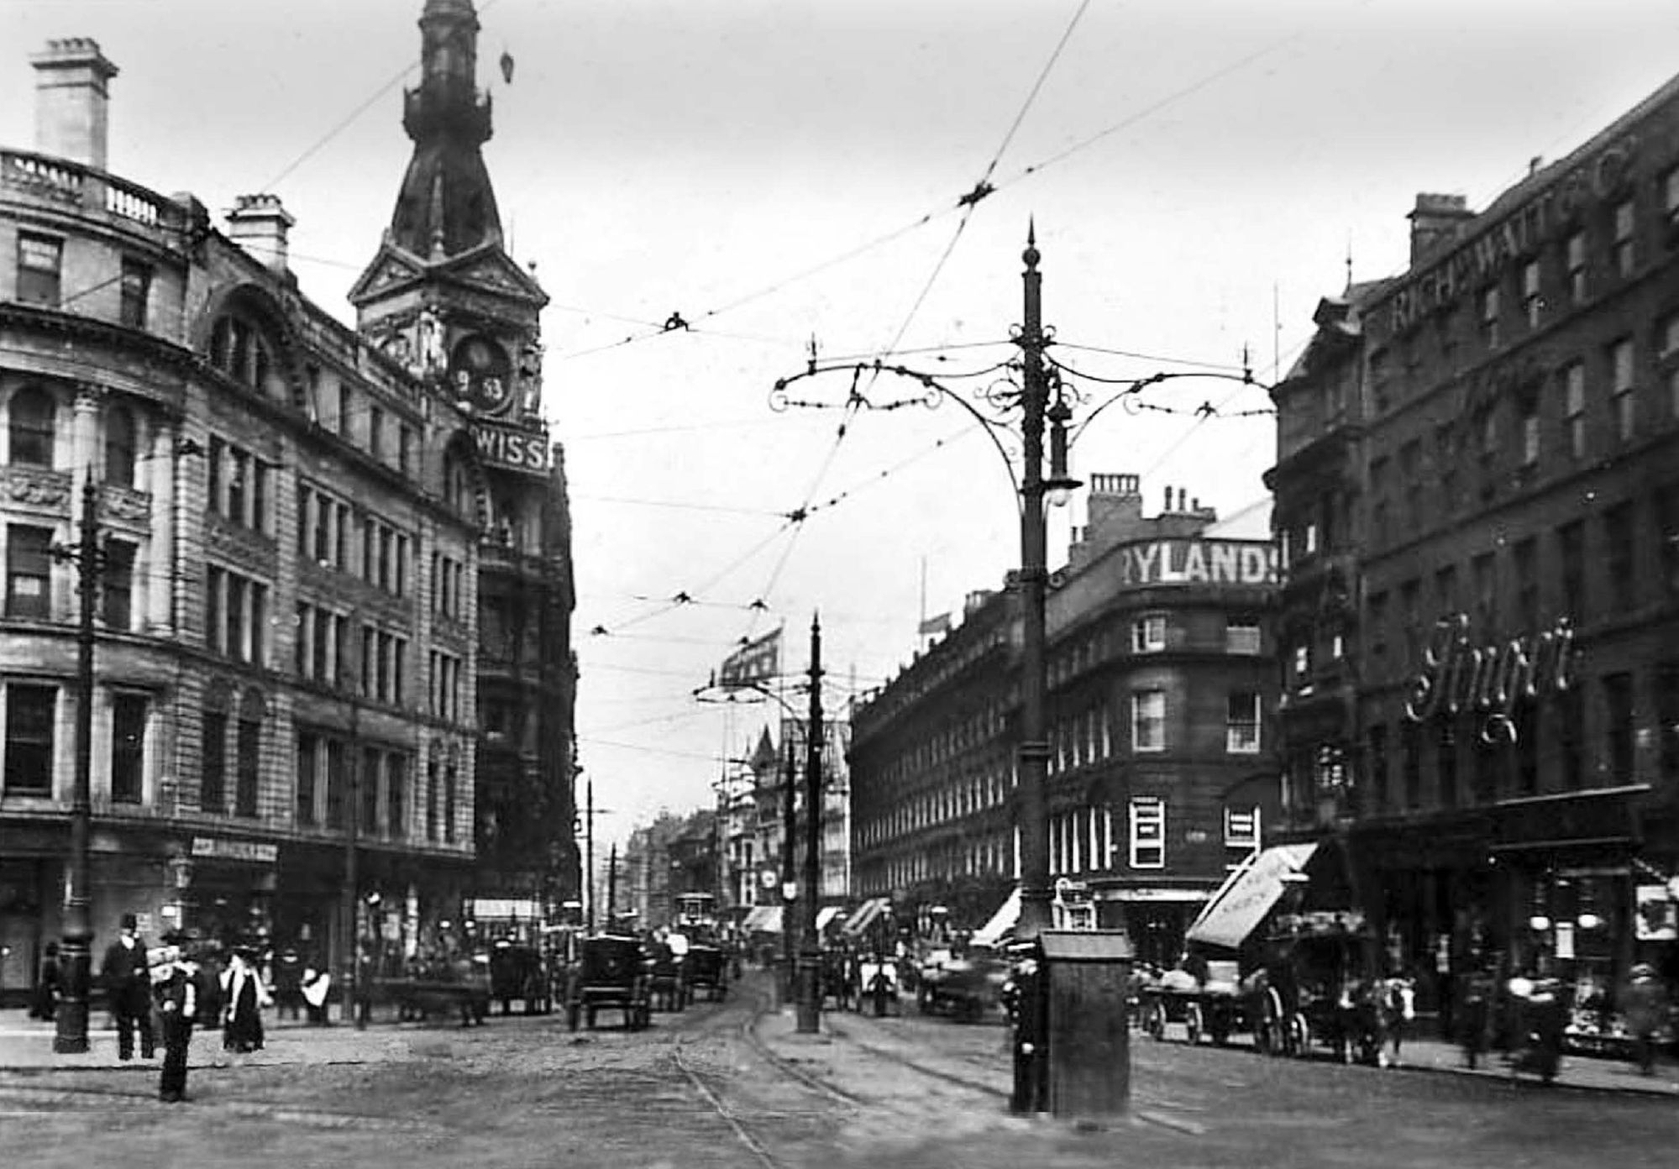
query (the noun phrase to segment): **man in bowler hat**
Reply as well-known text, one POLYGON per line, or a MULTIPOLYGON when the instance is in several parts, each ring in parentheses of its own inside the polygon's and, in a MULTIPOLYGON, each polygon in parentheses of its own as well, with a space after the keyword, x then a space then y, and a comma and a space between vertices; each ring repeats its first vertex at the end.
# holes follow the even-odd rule
POLYGON ((122 915, 120 936, 105 952, 101 975, 118 1031, 119 1060, 131 1060, 134 1053, 134 1033, 138 1029, 142 1059, 151 1059, 154 1055, 154 1036, 151 1019, 150 984, 146 947, 137 935, 137 919, 133 913, 122 915))

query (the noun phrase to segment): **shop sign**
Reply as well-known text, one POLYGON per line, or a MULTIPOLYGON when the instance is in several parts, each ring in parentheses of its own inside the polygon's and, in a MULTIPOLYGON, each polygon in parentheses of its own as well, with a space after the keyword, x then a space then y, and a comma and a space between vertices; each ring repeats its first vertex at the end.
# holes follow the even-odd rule
POLYGON ((1447 256, 1400 283, 1387 300, 1387 321, 1390 332, 1401 334, 1432 312, 1448 308, 1466 295, 1497 279, 1510 264, 1531 257, 1544 242, 1563 231, 1573 230, 1582 210, 1622 190, 1637 148, 1637 138, 1627 134, 1528 198, 1447 256))
POLYGON ((233 860, 270 864, 276 863, 278 848, 274 843, 199 836, 192 839, 192 857, 233 860))
POLYGON ((471 432, 480 458, 490 466, 538 476, 546 476, 549 471, 549 446, 546 434, 529 432, 487 422, 480 421, 472 423, 471 432))
POLYGON ((1480 647, 1470 645, 1468 615, 1458 613, 1438 620, 1425 652, 1423 672, 1414 680, 1405 709, 1406 717, 1420 723, 1437 713, 1453 715, 1465 710, 1484 715, 1480 736, 1484 743, 1516 743, 1517 733, 1512 716, 1517 706, 1546 694, 1562 694, 1573 686, 1572 655, 1574 633, 1570 622, 1564 617, 1550 631, 1480 647))
POLYGON ((1186 540, 1155 541, 1127 546, 1119 552, 1120 584, 1126 586, 1172 584, 1275 585, 1278 580, 1279 552, 1274 545, 1254 541, 1186 540))

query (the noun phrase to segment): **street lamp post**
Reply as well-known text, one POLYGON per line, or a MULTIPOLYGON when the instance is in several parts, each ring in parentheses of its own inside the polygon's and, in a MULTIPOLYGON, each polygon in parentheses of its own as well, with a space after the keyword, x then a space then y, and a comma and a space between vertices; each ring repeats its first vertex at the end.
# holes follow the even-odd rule
POLYGON ((75 552, 78 573, 79 607, 75 768, 69 824, 69 857, 61 951, 61 993, 53 1051, 70 1055, 88 1051, 88 1002, 92 965, 91 944, 89 839, 91 815, 91 755, 96 603, 100 563, 97 536, 98 489, 90 473, 82 488, 79 546, 75 552))

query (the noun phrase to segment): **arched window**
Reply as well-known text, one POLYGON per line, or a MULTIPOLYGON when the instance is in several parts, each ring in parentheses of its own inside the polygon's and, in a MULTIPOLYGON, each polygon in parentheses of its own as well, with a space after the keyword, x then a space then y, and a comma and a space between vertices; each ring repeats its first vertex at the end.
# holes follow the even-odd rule
POLYGON ((28 386, 15 393, 8 404, 10 451, 9 460, 12 464, 51 467, 53 463, 56 405, 52 397, 46 390, 36 386, 28 386))
POLYGON ((133 487, 136 461, 136 426, 133 411, 124 405, 114 405, 105 412, 105 481, 124 487, 133 487))

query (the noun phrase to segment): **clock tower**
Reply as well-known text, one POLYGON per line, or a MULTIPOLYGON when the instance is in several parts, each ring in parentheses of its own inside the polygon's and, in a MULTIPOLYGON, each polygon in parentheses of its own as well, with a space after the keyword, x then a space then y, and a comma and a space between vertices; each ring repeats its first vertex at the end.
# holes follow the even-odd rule
POLYGON ((561 447, 551 441, 543 416, 540 314, 549 299, 531 274, 508 254, 482 146, 492 137, 491 98, 475 81, 479 22, 472 0, 425 0, 421 18, 421 81, 404 93, 403 125, 414 149, 378 251, 350 292, 360 334, 375 348, 419 378, 429 393, 457 405, 471 422, 460 442, 475 453, 484 490, 475 507, 482 522, 475 607, 467 616, 476 640, 477 767, 475 804, 478 896, 559 902, 577 897, 581 874, 571 827, 575 813, 573 729, 575 678, 569 628, 574 603, 568 502, 561 447))

